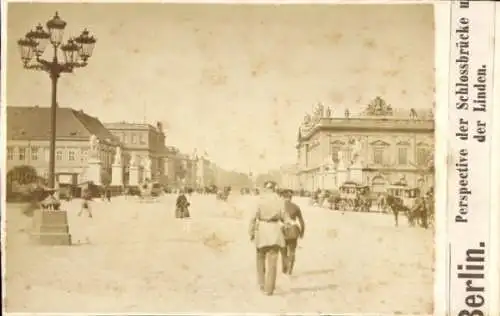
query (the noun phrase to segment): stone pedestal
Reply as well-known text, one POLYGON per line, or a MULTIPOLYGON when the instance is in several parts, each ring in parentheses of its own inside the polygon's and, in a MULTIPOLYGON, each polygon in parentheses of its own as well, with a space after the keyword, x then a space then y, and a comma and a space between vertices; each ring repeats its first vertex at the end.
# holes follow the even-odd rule
POLYGON ((339 187, 343 185, 347 180, 348 182, 349 177, 348 175, 348 171, 344 169, 345 170, 337 170, 337 187, 339 187))
POLYGON ((102 164, 100 160, 95 158, 91 158, 88 162, 87 176, 87 180, 92 182, 96 185, 100 186, 102 184, 101 175, 101 166, 102 164))
POLYGON ((333 190, 337 188, 336 174, 334 170, 328 170, 324 175, 324 186, 326 190, 333 190))
POLYGON ((345 164, 343 160, 340 160, 336 167, 337 179, 337 187, 338 187, 342 186, 345 182, 349 180, 349 171, 345 164))
POLYGON ((143 181, 146 181, 147 178, 149 181, 152 181, 152 174, 150 169, 146 169, 146 167, 143 171, 143 181))
POLYGON ((69 228, 67 212, 64 210, 50 210, 38 209, 34 211, 33 224, 31 235, 32 239, 43 245, 71 245, 72 242, 69 228))
POLYGON ((350 168, 350 180, 355 182, 361 184, 364 182, 363 179, 363 174, 362 169, 363 169, 362 165, 358 162, 355 162, 350 168))
POLYGON ((121 164, 113 164, 112 167, 112 178, 111 185, 114 186, 122 186, 123 184, 123 170, 121 164))
POLYGON ((138 186, 140 181, 139 176, 139 167, 134 165, 129 167, 129 185, 132 186, 138 186))

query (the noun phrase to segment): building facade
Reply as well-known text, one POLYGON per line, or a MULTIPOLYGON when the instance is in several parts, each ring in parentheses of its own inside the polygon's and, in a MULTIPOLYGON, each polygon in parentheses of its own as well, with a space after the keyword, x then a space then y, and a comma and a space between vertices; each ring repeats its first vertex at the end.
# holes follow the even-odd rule
POLYGON ((299 129, 297 147, 297 167, 295 188, 310 191, 321 189, 337 190, 345 181, 353 181, 370 186, 373 191, 384 192, 389 184, 397 182, 404 182, 413 187, 432 187, 434 182, 434 175, 428 164, 433 161, 434 147, 434 120, 432 111, 402 110, 394 109, 381 98, 377 96, 361 113, 353 114, 347 110, 339 115, 319 104, 311 115, 306 115, 299 129))
MULTIPOLYGON (((148 159, 151 161, 151 174, 152 180, 160 181, 165 175, 165 165, 164 161, 167 155, 167 151, 165 145, 165 136, 162 125, 159 121, 155 126, 148 124, 142 124, 123 122, 107 123, 104 126, 122 143, 125 152, 129 158, 135 156, 137 163, 141 164, 148 159)), ((128 167, 125 172, 125 178, 128 178, 128 167)), ((129 161, 125 163, 128 165, 129 161)))
MULTIPOLYGON (((69 108, 58 108, 56 124, 56 159, 55 163, 56 179, 59 183, 77 184, 86 181, 86 170, 90 147, 90 136, 95 135, 99 141, 99 156, 103 172, 111 176, 111 168, 117 148, 122 146, 118 139, 109 132, 98 119, 80 111, 69 108)), ((47 179, 49 168, 50 128, 50 107, 17 107, 7 106, 7 146, 6 165, 8 170, 21 165, 29 165, 35 168, 39 176, 47 179)))
POLYGON ((201 155, 198 154, 196 149, 191 157, 192 169, 193 167, 192 173, 193 179, 192 183, 194 187, 198 188, 202 188, 210 186, 216 184, 216 169, 214 164, 210 161, 206 152, 201 155))
POLYGON ((180 184, 179 171, 182 168, 180 159, 179 158, 180 153, 179 149, 173 146, 166 146, 165 151, 163 157, 163 165, 164 175, 160 181, 163 185, 172 186, 177 186, 180 184))

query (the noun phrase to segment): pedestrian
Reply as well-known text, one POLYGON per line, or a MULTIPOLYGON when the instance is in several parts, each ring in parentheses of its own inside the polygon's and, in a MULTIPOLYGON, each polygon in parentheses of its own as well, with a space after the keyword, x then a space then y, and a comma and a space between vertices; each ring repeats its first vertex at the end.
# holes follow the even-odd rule
POLYGON ((110 202, 111 202, 111 191, 109 187, 106 187, 105 193, 107 201, 110 202))
POLYGON ((304 237, 305 228, 305 224, 300 207, 292 201, 293 192, 290 189, 284 192, 285 207, 284 226, 283 228, 285 241, 285 246, 281 249, 282 261, 282 271, 284 274, 291 275, 293 271, 295 260, 296 250, 298 243, 298 239, 304 237))
POLYGON ((184 193, 185 191, 181 189, 178 196, 176 200, 176 218, 190 218, 189 208, 190 204, 187 199, 187 198, 184 193))
POLYGON ((88 217, 91 218, 93 217, 91 208, 90 203, 91 199, 92 201, 92 196, 90 191, 89 189, 85 189, 83 192, 82 197, 83 201, 82 202, 81 208, 78 214, 78 216, 82 216, 84 212, 85 212, 88 217))
POLYGON ((82 239, 85 239, 87 243, 91 243, 90 239, 91 231, 91 225, 92 225, 91 221, 93 218, 92 210, 91 209, 90 202, 92 199, 92 195, 90 189, 85 189, 82 196, 83 199, 81 208, 78 214, 79 219, 80 218, 84 220, 80 224, 81 232, 80 236, 77 238, 77 242, 81 242, 82 239))
POLYGON ((250 222, 249 232, 250 236, 250 240, 255 242, 256 250, 257 279, 260 289, 267 295, 271 295, 274 293, 277 274, 277 263, 280 249, 285 246, 285 242, 282 229, 282 223, 284 212, 284 205, 283 201, 275 192, 275 184, 270 181, 265 183, 263 191, 259 198, 258 206, 250 222))

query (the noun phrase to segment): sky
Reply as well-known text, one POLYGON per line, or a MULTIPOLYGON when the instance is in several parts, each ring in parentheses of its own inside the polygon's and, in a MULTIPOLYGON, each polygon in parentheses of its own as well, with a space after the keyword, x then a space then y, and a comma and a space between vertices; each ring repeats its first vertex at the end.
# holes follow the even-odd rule
MULTIPOLYGON (((209 158, 223 168, 243 172, 262 172, 295 162, 297 130, 305 115, 319 102, 343 112, 347 108, 363 108, 375 97, 380 95, 395 108, 431 108, 434 98, 434 18, 432 5, 258 5, 198 4, 101 4, 9 3, 7 15, 7 106, 48 106, 50 102, 50 81, 47 74, 23 69, 16 41, 39 22, 44 24, 57 12, 67 23, 65 38, 76 36, 86 27, 98 40, 88 66, 61 77, 58 88, 59 106, 80 109, 104 122, 162 122, 167 129, 166 143, 186 153, 207 152, 209 158)), ((45 57, 52 58, 47 49, 45 57)))

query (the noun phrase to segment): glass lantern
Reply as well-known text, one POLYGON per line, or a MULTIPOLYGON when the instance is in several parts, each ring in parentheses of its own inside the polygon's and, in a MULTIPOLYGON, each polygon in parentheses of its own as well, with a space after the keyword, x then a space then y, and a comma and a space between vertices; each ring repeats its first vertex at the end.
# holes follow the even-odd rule
POLYGON ((56 12, 54 17, 46 23, 50 36, 50 41, 53 45, 57 46, 61 44, 64 31, 65 28, 67 23, 60 18, 58 14, 58 12, 56 12))
POLYGON ((85 62, 92 56, 93 50, 95 46, 96 40, 94 37, 89 35, 89 31, 85 28, 84 30, 80 36, 75 39, 75 41, 79 46, 79 54, 81 59, 85 62))
POLYGON ((61 47, 61 51, 62 50, 64 54, 65 62, 68 65, 75 65, 77 61, 78 57, 79 46, 77 45, 73 39, 69 39, 67 43, 61 47))
POLYGON ((35 53, 38 57, 42 55, 48 43, 50 38, 50 34, 46 32, 41 24, 39 24, 35 29, 34 31, 31 31, 26 34, 26 38, 31 39, 37 44, 35 49, 35 53))
POLYGON ((20 52, 22 61, 25 66, 28 65, 31 60, 34 56, 37 43, 33 40, 29 38, 26 38, 18 40, 18 45, 20 52))

